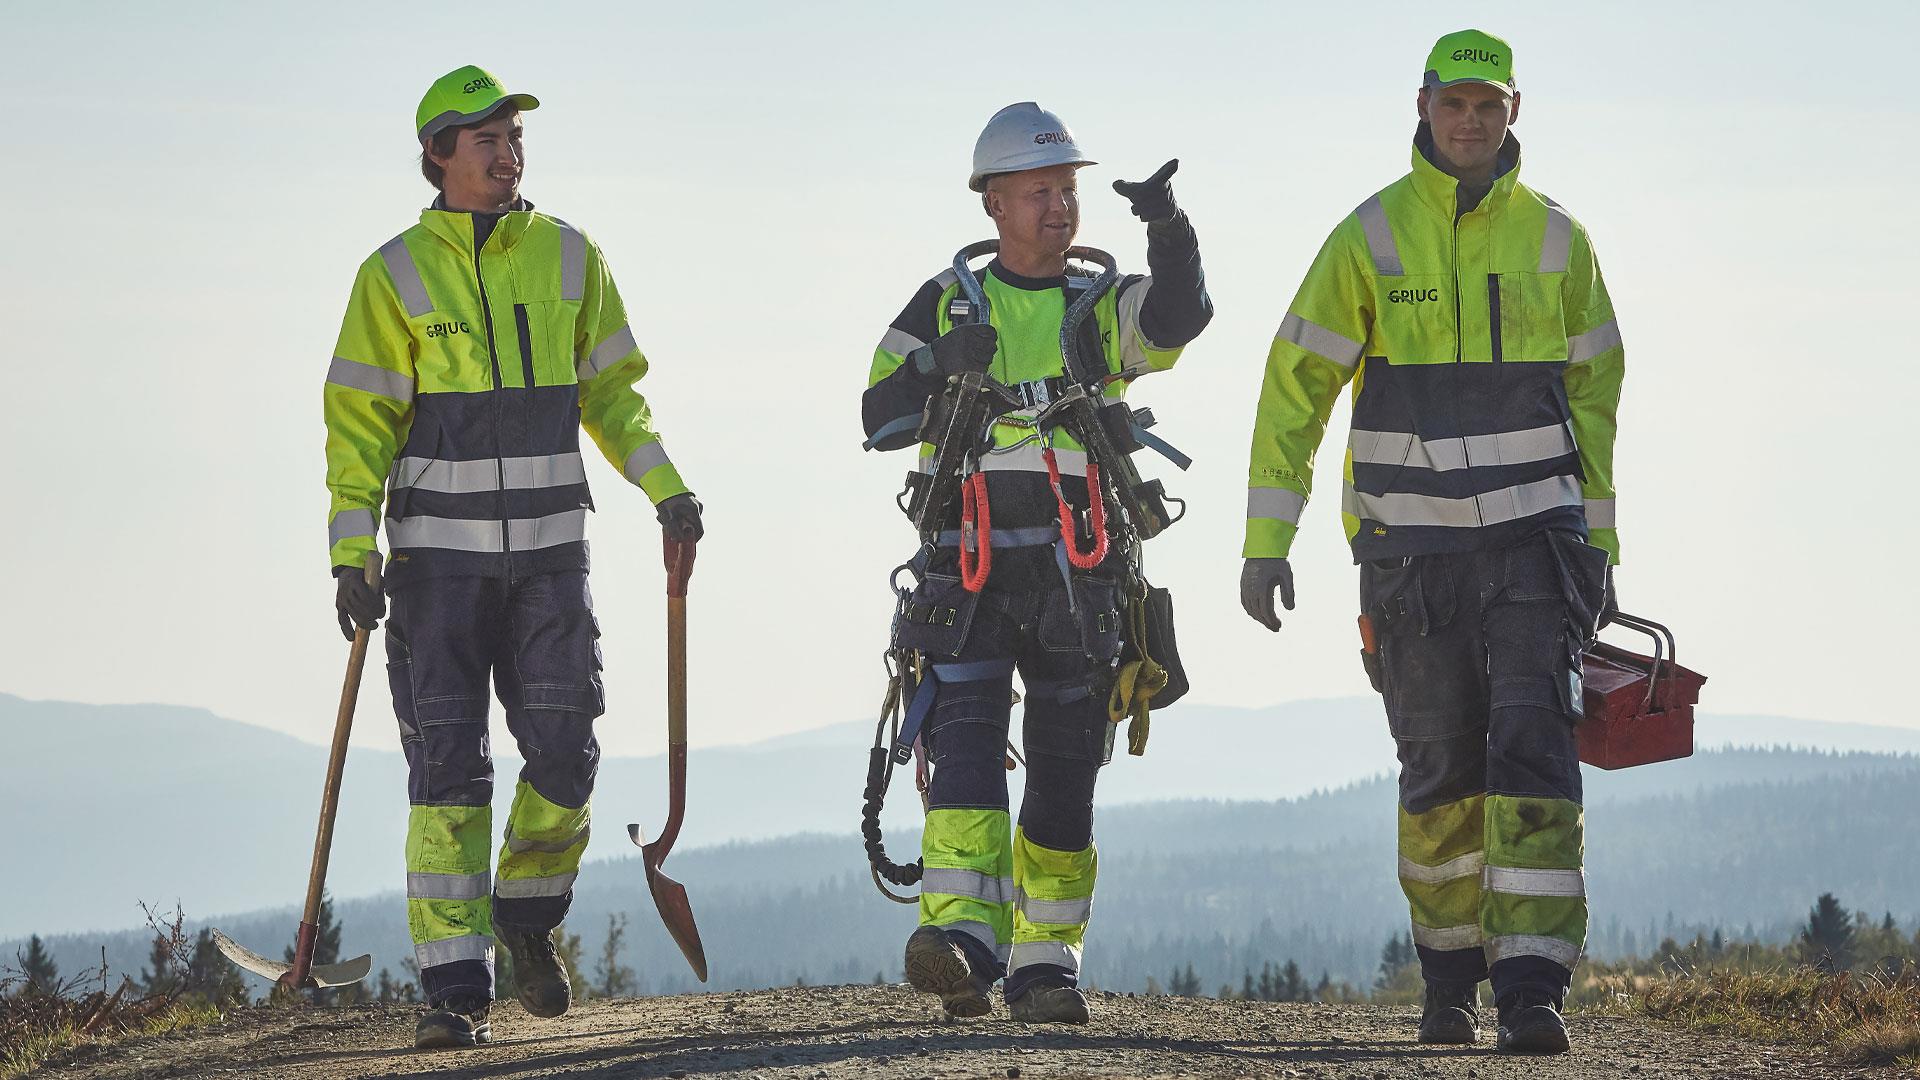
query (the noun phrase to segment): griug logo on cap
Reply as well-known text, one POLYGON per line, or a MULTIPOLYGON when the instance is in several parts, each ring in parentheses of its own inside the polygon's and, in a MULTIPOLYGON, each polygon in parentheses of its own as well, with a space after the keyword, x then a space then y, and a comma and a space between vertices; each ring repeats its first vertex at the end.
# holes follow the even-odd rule
POLYGON ((498 85, 493 79, 484 77, 468 82, 463 88, 463 93, 470 94, 482 88, 494 88, 498 85))
POLYGON ((1042 132, 1034 135, 1034 142, 1038 145, 1054 144, 1075 145, 1073 140, 1069 133, 1062 131, 1060 132, 1042 132))
POLYGON ((1476 62, 1492 64, 1499 64, 1501 59, 1499 54, 1488 50, 1463 48, 1455 50, 1451 55, 1451 59, 1457 61, 1468 60, 1476 62))

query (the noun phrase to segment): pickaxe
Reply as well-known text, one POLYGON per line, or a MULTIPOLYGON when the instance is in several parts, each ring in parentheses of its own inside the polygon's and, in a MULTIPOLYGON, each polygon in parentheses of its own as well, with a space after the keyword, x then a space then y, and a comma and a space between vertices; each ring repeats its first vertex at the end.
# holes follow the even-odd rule
POLYGON ((685 811, 687 757, 686 594, 696 555, 695 542, 665 539, 665 563, 668 574, 667 591, 668 635, 668 719, 669 817, 658 840, 646 844, 640 824, 629 824, 631 841, 642 848, 648 886, 665 925, 700 981, 706 982, 708 971, 704 950, 684 886, 660 870, 680 831, 685 811))

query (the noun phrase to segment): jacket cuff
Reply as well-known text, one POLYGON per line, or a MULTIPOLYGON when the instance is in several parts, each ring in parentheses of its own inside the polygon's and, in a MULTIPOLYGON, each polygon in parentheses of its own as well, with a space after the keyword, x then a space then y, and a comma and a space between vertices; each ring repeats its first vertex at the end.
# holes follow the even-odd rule
POLYGON ((1242 558, 1288 558, 1292 541, 1297 531, 1297 525, 1272 518, 1249 518, 1247 524, 1242 554, 1242 558))

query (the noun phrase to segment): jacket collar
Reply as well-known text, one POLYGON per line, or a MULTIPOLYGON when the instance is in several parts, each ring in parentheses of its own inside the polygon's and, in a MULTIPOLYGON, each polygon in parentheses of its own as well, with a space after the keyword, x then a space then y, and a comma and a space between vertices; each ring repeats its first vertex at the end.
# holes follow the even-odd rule
MULTIPOLYGON (((1435 149, 1429 123, 1421 121, 1414 134, 1412 156, 1412 180, 1416 195, 1434 211, 1452 220, 1458 207, 1460 182, 1434 164, 1435 149)), ((1488 209, 1502 205, 1511 198, 1517 186, 1521 159, 1521 148, 1516 136, 1509 130, 1498 153, 1494 180, 1491 188, 1476 209, 1488 209)))
MULTIPOLYGON (((437 195, 431 206, 421 212, 421 225, 430 232, 468 253, 472 252, 475 233, 474 213, 447 209, 443 195, 437 195)), ((499 220, 489 241, 510 250, 525 233, 531 221, 533 204, 523 198, 516 201, 511 210, 498 216, 499 220)))

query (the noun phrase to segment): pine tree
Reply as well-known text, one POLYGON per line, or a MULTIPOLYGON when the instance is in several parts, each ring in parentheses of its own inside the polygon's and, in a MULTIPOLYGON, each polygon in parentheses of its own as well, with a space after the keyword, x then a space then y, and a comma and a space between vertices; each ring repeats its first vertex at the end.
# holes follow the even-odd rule
POLYGON ((182 987, 171 943, 165 934, 156 933, 150 950, 149 967, 142 970, 140 980, 142 992, 149 997, 172 997, 179 993, 182 987))
POLYGON ((1258 1000, 1254 978, 1250 967, 1244 970, 1242 988, 1240 995, 1242 1000, 1258 1000))
POLYGON ((598 996, 607 998, 632 997, 637 989, 634 969, 619 963, 627 921, 626 913, 609 914, 607 932, 600 955, 595 965, 595 991, 598 996))
POLYGON ((1394 981, 1396 975, 1404 968, 1417 960, 1417 952, 1414 946, 1410 932, 1405 935, 1392 935, 1382 951, 1378 977, 1375 982, 1375 989, 1384 989, 1394 981))
POLYGON ((579 934, 567 934, 562 926, 553 933, 557 956, 568 976, 573 998, 580 1001, 591 996, 592 989, 586 978, 582 943, 579 934))
MULTIPOLYGON (((316 931, 311 965, 315 967, 339 963, 342 929, 335 919, 329 891, 323 891, 315 923, 316 931)), ((318 1004, 354 1004, 360 999, 362 988, 357 986, 328 990, 310 990, 311 1000, 318 1004)), ((283 953, 285 962, 291 964, 294 960, 294 948, 290 944, 283 953)))
POLYGON ((1307 987, 1299 967, 1294 960, 1289 959, 1282 970, 1281 1001, 1297 1002, 1306 1000, 1307 987))
POLYGON ((210 930, 202 929, 196 935, 185 978, 184 992, 218 1008, 224 1008, 245 1003, 249 997, 249 990, 244 979, 225 958, 214 941, 210 930))
POLYGON ((1803 958, 1822 970, 1830 972, 1851 966, 1855 929, 1852 914, 1830 893, 1823 893, 1810 911, 1808 921, 1800 936, 1803 958))
POLYGON ((25 951, 16 953, 16 961, 20 972, 27 980, 20 992, 24 994, 52 994, 59 988, 59 976, 57 968, 38 934, 32 936, 25 951))

